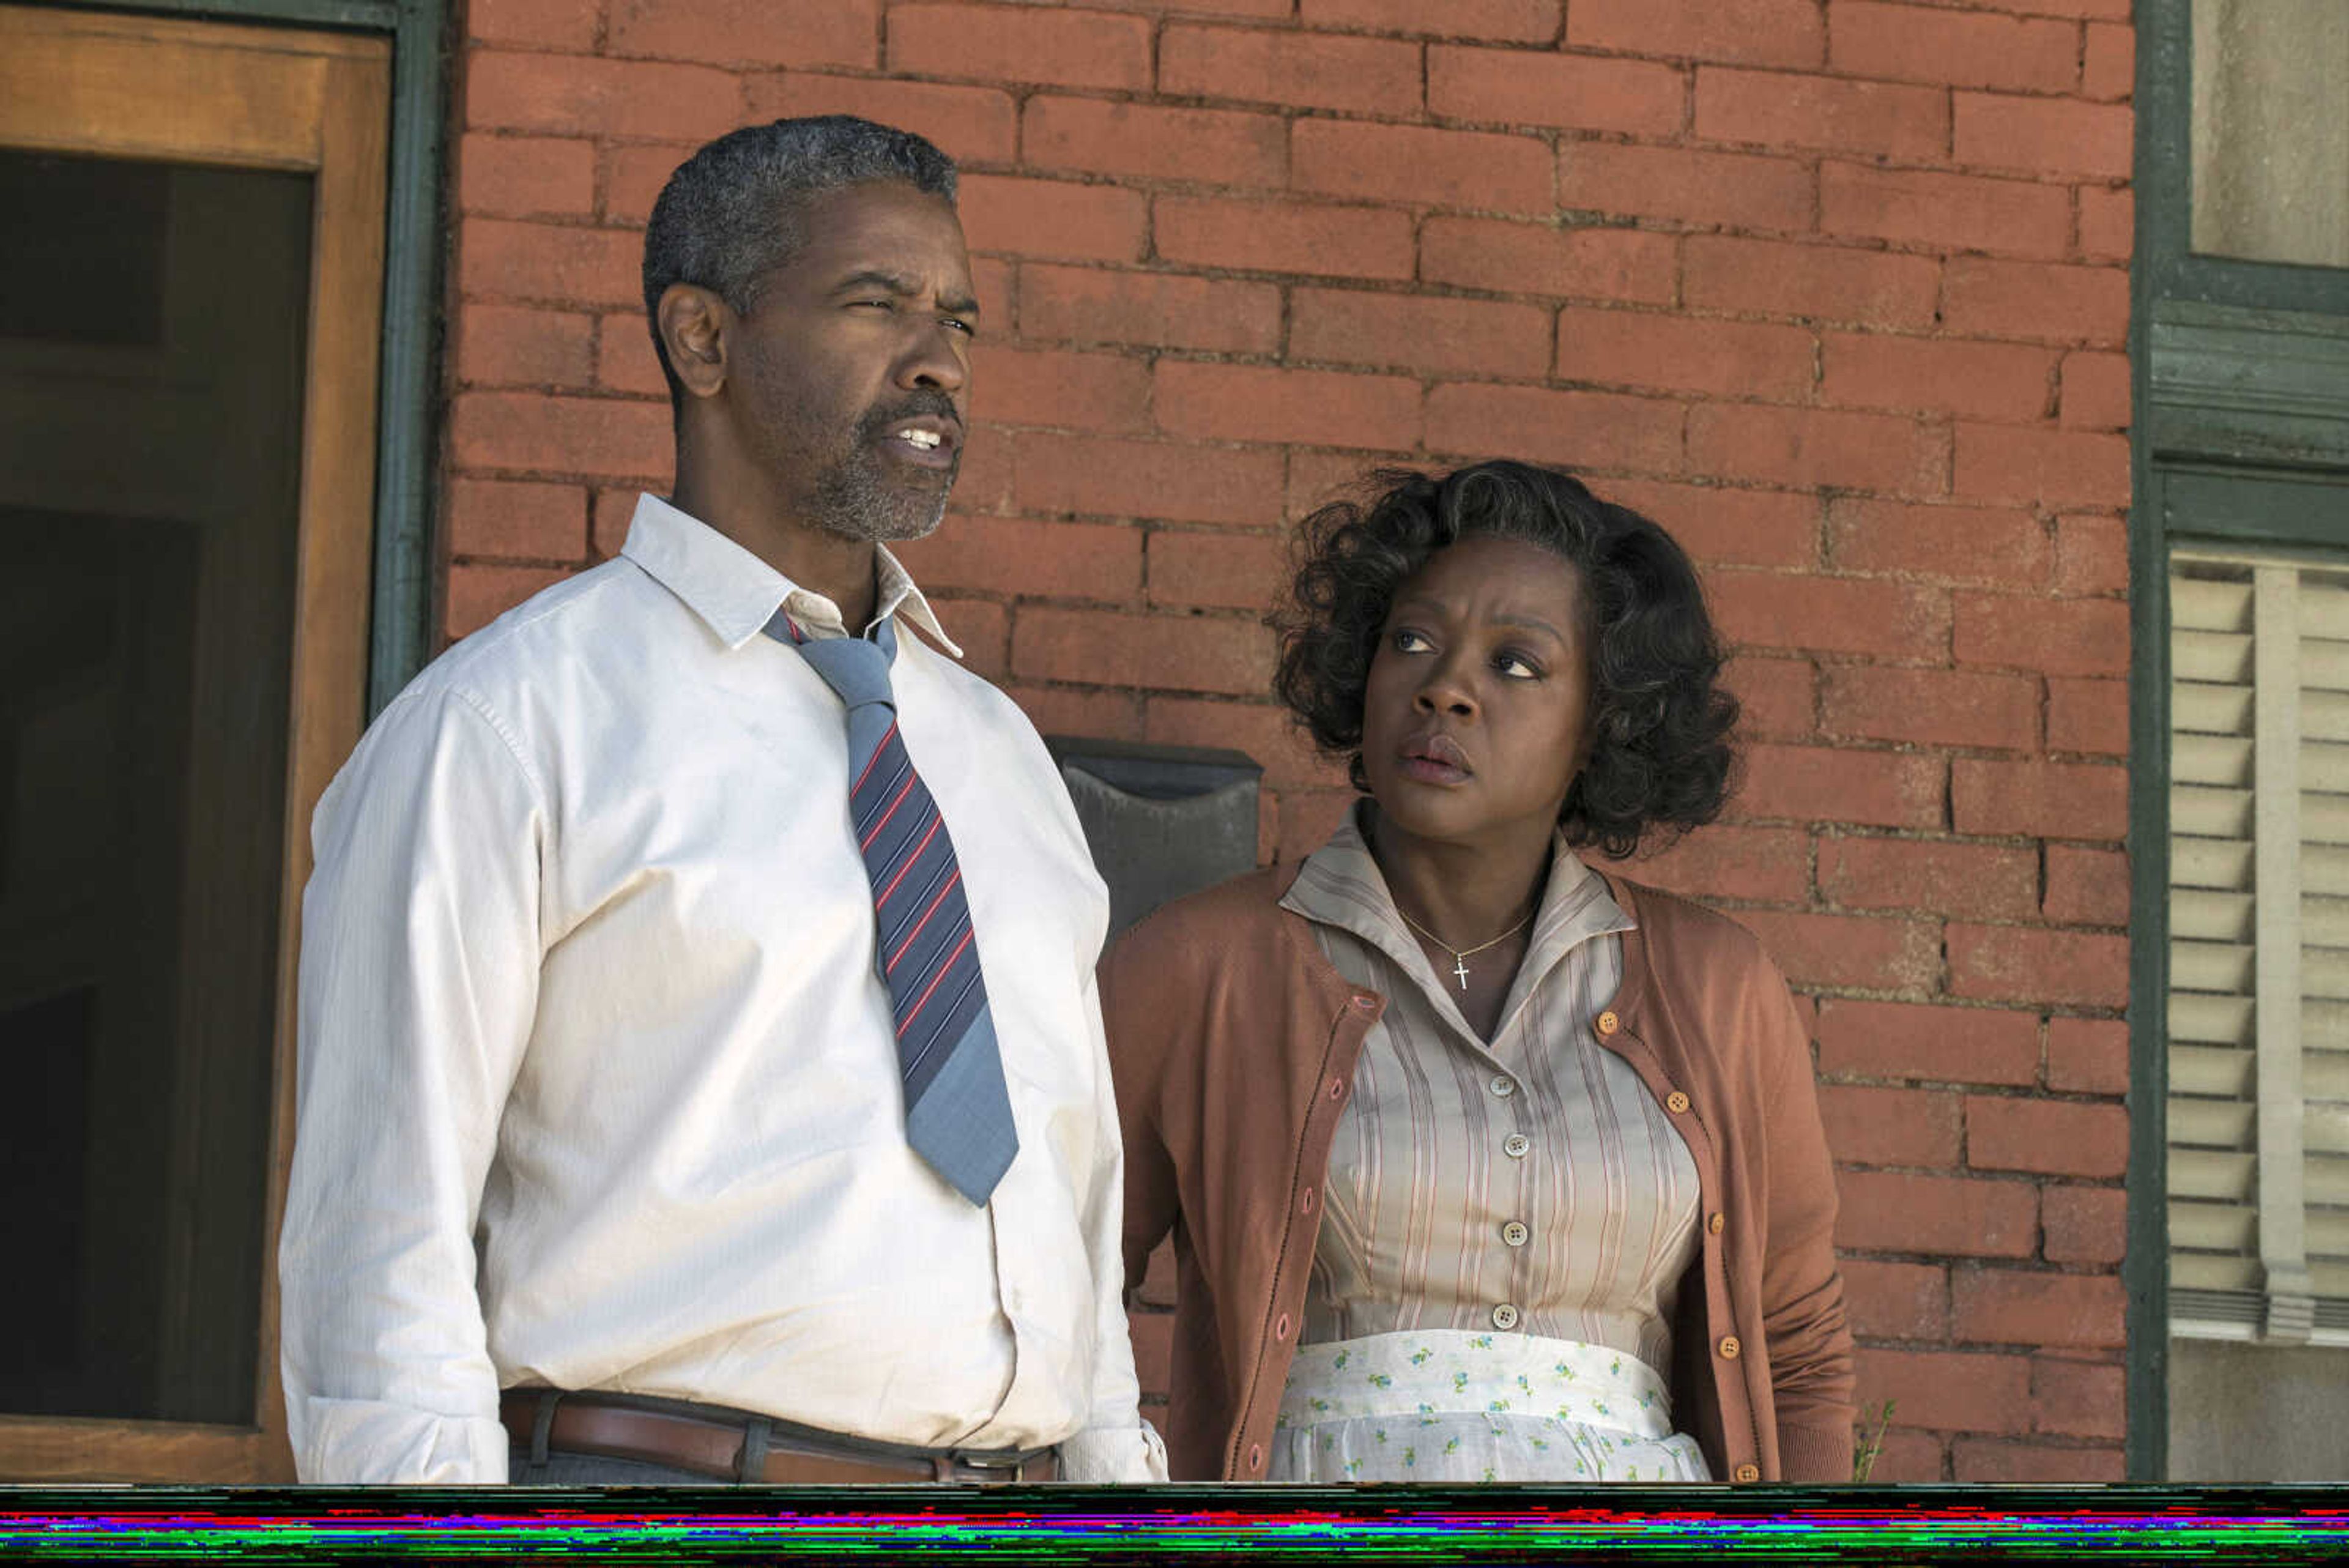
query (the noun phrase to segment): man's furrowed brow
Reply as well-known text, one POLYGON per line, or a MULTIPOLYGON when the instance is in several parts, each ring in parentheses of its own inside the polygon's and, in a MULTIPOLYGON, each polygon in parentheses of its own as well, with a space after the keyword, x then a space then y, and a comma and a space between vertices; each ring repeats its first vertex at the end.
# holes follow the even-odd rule
MULTIPOLYGON (((861 269, 838 281, 833 292, 840 295, 861 289, 879 288, 903 298, 917 298, 923 292, 922 281, 911 274, 892 272, 885 268, 868 267, 861 269)), ((940 308, 956 315, 976 314, 980 309, 977 300, 966 294, 940 297, 940 308)))
POLYGON ((921 293, 920 282, 911 275, 876 267, 864 267, 843 277, 835 284, 833 292, 840 293, 861 289, 879 288, 903 296, 911 296, 921 293))

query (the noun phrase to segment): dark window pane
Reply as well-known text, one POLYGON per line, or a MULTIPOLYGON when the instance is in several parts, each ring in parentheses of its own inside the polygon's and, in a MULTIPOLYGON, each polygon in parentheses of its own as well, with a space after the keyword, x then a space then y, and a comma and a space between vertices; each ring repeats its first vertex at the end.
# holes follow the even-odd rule
POLYGON ((39 341, 0 334, 0 1068, 1 1243, 26 1282, 0 1290, 0 1413, 249 1423, 256 1383, 279 979, 311 185, 297 175, 0 156, 16 194, 0 234, 0 277, 41 276, 70 238, 78 292, 117 308, 140 277, 155 309, 140 355, 42 327, 39 341), (147 199, 159 191, 160 223, 128 221, 147 199), (122 253, 97 258, 93 235, 122 253))
POLYGON ((160 340, 164 304, 164 235, 171 171, 160 165, 0 149, 0 210, 11 232, 0 245, 0 337, 111 345, 154 345, 160 340))

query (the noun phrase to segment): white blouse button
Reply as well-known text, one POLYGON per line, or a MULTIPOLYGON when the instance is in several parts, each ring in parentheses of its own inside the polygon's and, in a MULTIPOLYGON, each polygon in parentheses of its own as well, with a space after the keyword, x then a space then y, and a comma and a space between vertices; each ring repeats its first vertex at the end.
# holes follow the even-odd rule
POLYGON ((1492 1322, 1496 1328, 1503 1330, 1514 1329, 1519 1320, 1519 1310, 1514 1303, 1503 1303, 1494 1307, 1491 1315, 1492 1322))
POLYGON ((1500 1233, 1505 1244, 1512 1248, 1520 1248, 1526 1245, 1530 1236, 1529 1229, 1523 1221, 1512 1220, 1503 1225, 1500 1233))
POLYGON ((1491 1080, 1490 1086, 1492 1094, 1498 1097, 1506 1098, 1515 1094, 1517 1086, 1512 1078, 1505 1075, 1497 1075, 1491 1080))
POLYGON ((1504 1153, 1511 1158, 1524 1158, 1530 1149, 1530 1139, 1523 1134, 1511 1134, 1504 1142, 1504 1153))

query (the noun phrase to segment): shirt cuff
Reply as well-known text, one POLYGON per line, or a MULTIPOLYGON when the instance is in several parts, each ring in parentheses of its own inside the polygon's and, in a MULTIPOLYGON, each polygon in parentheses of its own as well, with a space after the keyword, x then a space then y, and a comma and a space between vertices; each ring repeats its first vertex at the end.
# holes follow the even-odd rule
POLYGON ((1123 1428, 1086 1428, 1061 1442, 1061 1480, 1081 1484, 1163 1483, 1169 1480, 1164 1447, 1157 1430, 1137 1419, 1133 1426, 1123 1428))
POLYGON ((312 1397, 305 1400, 305 1440, 297 1459, 297 1477, 305 1484, 368 1484, 502 1485, 508 1480, 509 1436, 501 1422, 489 1418, 440 1416, 410 1407, 375 1401, 312 1397))

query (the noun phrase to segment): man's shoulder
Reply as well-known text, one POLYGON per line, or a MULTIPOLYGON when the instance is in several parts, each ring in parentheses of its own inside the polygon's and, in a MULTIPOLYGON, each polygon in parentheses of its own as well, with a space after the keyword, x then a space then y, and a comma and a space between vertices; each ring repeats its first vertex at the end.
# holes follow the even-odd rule
POLYGON ((440 702, 453 697, 491 711, 511 713, 524 705, 525 694, 560 669, 631 657, 631 639, 613 636, 636 607, 630 604, 649 583, 638 567, 616 557, 546 587, 450 647, 411 680, 395 701, 440 702))

